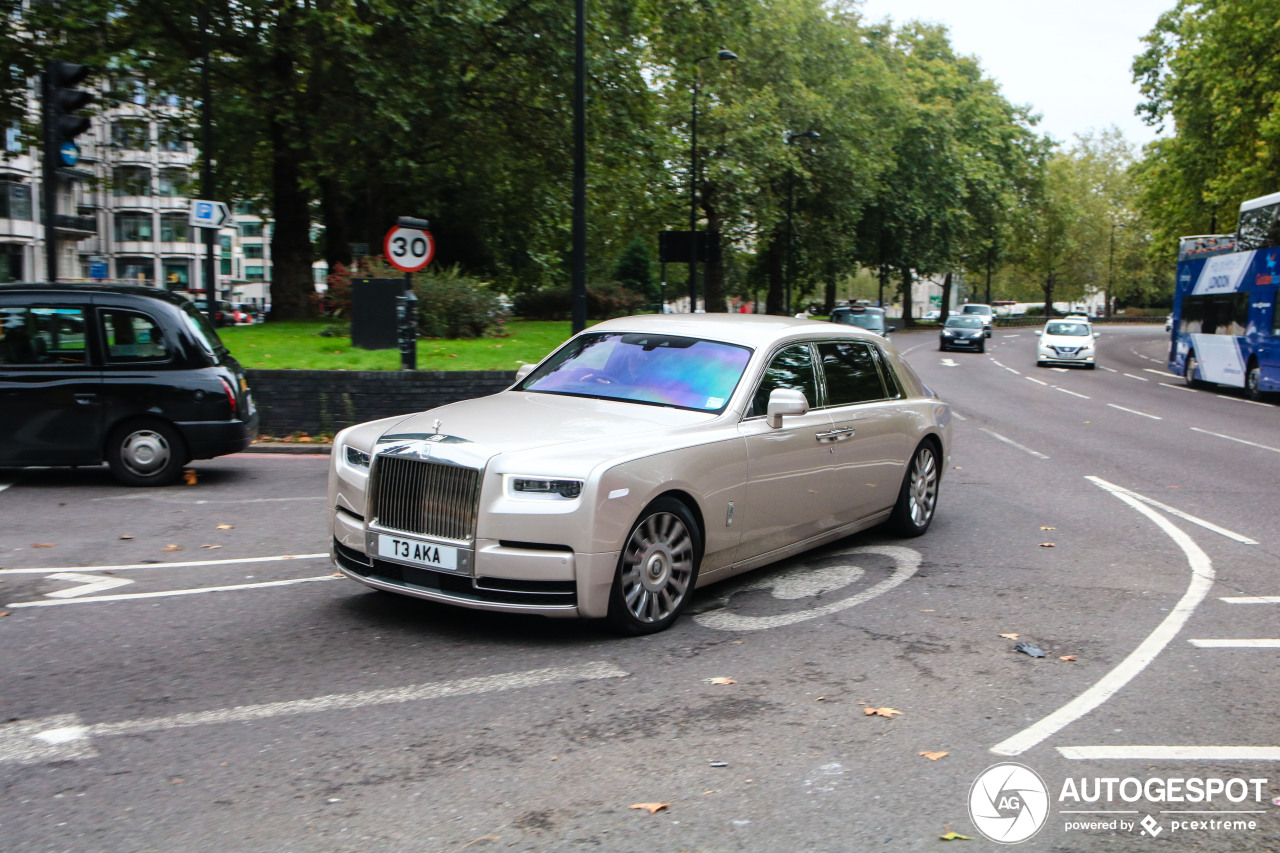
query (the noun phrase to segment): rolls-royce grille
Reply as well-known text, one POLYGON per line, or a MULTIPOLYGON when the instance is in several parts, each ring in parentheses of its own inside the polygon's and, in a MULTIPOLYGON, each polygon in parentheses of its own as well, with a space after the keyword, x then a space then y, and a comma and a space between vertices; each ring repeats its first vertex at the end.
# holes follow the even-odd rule
POLYGON ((473 535, 480 472, 474 469, 394 456, 376 456, 372 489, 372 505, 375 524, 390 529, 427 536, 466 541, 473 535))

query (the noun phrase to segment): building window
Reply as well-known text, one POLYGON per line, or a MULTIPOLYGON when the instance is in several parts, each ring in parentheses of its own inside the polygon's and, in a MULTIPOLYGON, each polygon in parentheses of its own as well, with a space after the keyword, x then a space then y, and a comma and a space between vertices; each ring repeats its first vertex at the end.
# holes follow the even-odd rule
POLYGON ((190 184, 190 177, 186 169, 161 169, 158 176, 158 195, 168 197, 180 197, 188 195, 190 184))
MULTIPOLYGON (((143 213, 117 213, 115 219, 115 233, 117 242, 150 242, 153 238, 153 222, 151 214, 143 213)), ((134 278, 131 274, 124 278, 134 278)))
POLYGON ((4 151, 11 153, 24 153, 26 149, 22 136, 19 123, 16 119, 10 125, 5 128, 4 151))
POLYGON ((250 281, 265 281, 264 267, 260 265, 246 265, 244 268, 245 276, 245 280, 250 281))
POLYGON ((223 253, 229 253, 232 248, 232 237, 228 234, 219 234, 219 244, 223 253))
POLYGON ((161 151, 176 152, 187 152, 187 133, 185 125, 175 121, 160 123, 158 130, 158 143, 161 151))
POLYGON ((21 245, 13 244, 0 244, 0 283, 7 283, 23 280, 23 249, 21 245))
POLYGON ((32 211, 31 190, 29 186, 14 182, 0 181, 0 219, 32 220, 32 211))
POLYGON ((245 244, 243 247, 243 254, 246 259, 262 259, 264 256, 264 246, 261 244, 245 244))
POLYGON ((123 119, 112 122, 112 143, 119 148, 133 150, 145 150, 150 148, 150 139, 149 124, 146 120, 132 119, 123 119))
POLYGON ((163 266, 166 286, 169 290, 179 290, 188 289, 190 282, 190 264, 186 261, 165 261, 163 266))
POLYGON ((148 258, 126 257, 119 257, 116 262, 118 277, 131 281, 148 282, 154 277, 154 262, 148 258))
POLYGON ((118 167, 112 170, 112 196, 151 196, 151 170, 144 167, 118 167))
POLYGON ((232 258, 223 256, 220 260, 220 274, 229 278, 232 274, 232 258))
POLYGON ((190 232, 187 214, 164 214, 161 218, 161 242, 188 242, 190 232))
POLYGON ((248 215, 258 213, 256 212, 254 202, 250 200, 239 200, 234 203, 233 207, 236 214, 241 214, 248 215))
POLYGON ((262 221, 239 222, 239 228, 241 236, 246 237, 263 237, 264 227, 262 221))

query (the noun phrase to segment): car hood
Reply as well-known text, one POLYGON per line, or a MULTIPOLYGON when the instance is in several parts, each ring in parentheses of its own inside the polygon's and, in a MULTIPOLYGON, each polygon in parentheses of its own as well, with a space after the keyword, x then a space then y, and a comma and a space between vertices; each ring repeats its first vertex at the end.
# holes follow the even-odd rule
POLYGON ((1090 335, 1080 336, 1067 336, 1042 334, 1040 338, 1041 345, 1048 346, 1075 347, 1084 347, 1092 344, 1094 339, 1090 335))

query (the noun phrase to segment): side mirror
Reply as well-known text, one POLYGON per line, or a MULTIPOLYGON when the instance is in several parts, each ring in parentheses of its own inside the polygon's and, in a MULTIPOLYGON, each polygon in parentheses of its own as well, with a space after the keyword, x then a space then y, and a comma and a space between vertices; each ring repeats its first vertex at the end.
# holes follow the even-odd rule
POLYGON ((766 422, 769 427, 776 429, 781 428, 784 416, 805 415, 809 410, 809 405, 802 391, 791 389, 774 389, 770 394, 767 406, 767 413, 766 422))
POLYGON ((1093 336, 1095 339, 1099 337, 1100 336, 1100 332, 1096 332, 1096 330, 1093 334, 1093 336))
POLYGON ((516 373, 515 382, 518 383, 524 379, 533 371, 536 366, 535 364, 523 364, 517 369, 516 373))

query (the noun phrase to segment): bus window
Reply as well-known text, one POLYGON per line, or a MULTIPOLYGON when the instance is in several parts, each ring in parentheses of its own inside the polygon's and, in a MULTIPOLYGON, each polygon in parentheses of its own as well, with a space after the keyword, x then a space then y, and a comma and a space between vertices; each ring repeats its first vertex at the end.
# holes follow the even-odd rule
POLYGON ((1187 296, 1183 301, 1180 331, 1189 334, 1233 335, 1237 336, 1246 334, 1250 294, 1243 292, 1187 296))

